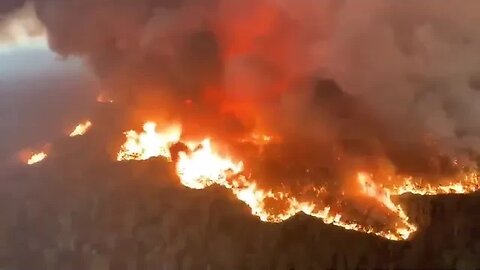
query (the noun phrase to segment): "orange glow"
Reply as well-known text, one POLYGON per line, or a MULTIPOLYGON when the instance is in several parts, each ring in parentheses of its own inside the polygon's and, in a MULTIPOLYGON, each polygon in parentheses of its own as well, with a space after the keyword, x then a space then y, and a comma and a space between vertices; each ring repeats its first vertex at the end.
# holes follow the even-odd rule
POLYGON ((92 125, 93 124, 89 121, 87 121, 85 122, 80 124, 75 127, 75 129, 71 132, 69 136, 72 137, 84 135, 89 129, 92 125))
POLYGON ((27 160, 27 164, 30 165, 32 165, 40 162, 44 160, 47 156, 48 155, 44 152, 38 152, 40 153, 35 153, 27 160))
MULTIPOLYGON (((179 152, 175 165, 176 171, 181 183, 188 188, 201 189, 217 184, 228 189, 239 199, 251 208, 251 213, 265 222, 281 222, 300 212, 323 220, 324 223, 339 226, 348 230, 352 230, 375 235, 392 240, 407 240, 418 228, 410 222, 409 218, 400 205, 392 200, 391 196, 404 194, 408 192, 424 195, 473 192, 479 189, 478 175, 474 173, 465 175, 463 179, 436 186, 415 181, 410 177, 395 179, 402 184, 389 188, 378 185, 374 180, 373 176, 366 173, 358 173, 355 180, 358 185, 358 191, 361 195, 371 199, 376 202, 398 220, 391 229, 381 229, 356 223, 324 203, 323 200, 329 192, 323 187, 310 186, 298 194, 294 194, 281 190, 266 190, 259 187, 254 178, 246 175, 243 162, 218 152, 209 139, 205 139, 199 143, 188 141, 184 143, 188 150, 179 152)), ((169 126, 161 132, 156 131, 156 122, 146 122, 143 127, 144 131, 140 134, 134 131, 125 132, 126 140, 118 154, 118 160, 143 160, 152 157, 162 156, 171 161, 170 147, 174 144, 180 142, 181 130, 180 126, 169 126)), ((265 135, 254 134, 241 141, 251 142, 257 145, 267 144, 271 142, 273 137, 265 135)))
POLYGON ((160 133, 156 131, 157 124, 153 122, 146 122, 143 127, 143 132, 139 133, 133 130, 125 132, 127 140, 122 146, 117 156, 117 161, 128 160, 145 160, 154 157, 161 156, 171 160, 171 157, 169 149, 172 145, 180 140, 181 132, 181 128, 178 126, 170 126, 160 133))
POLYGON ((269 144, 278 139, 273 136, 264 134, 256 133, 254 133, 249 136, 241 139, 240 142, 245 143, 251 143, 255 145, 264 145, 269 144))

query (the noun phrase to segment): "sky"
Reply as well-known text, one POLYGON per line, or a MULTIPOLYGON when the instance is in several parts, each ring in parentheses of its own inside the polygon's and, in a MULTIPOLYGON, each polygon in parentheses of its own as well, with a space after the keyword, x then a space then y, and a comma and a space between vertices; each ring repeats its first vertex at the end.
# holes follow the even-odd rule
POLYGON ((37 75, 47 73, 52 71, 74 73, 83 69, 81 61, 73 58, 63 59, 58 56, 49 49, 46 32, 43 26, 36 17, 31 4, 27 4, 25 7, 9 15, 0 22, 0 80, 4 81, 7 77, 14 80, 21 77, 37 75))

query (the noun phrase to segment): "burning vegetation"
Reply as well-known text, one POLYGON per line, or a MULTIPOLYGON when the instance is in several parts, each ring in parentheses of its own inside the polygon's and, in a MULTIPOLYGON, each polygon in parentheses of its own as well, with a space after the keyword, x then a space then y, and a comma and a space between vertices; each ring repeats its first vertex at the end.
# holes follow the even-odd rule
MULTIPOLYGON (((25 162, 26 164, 31 165, 41 162, 47 158, 48 156, 47 151, 43 151, 35 153, 31 153, 26 159, 25 156, 25 151, 22 151, 20 154, 25 162)), ((84 122, 79 124, 69 133, 69 137, 73 137, 82 136, 88 132, 92 126, 92 122, 88 120, 84 122)), ((50 148, 48 146, 49 144, 48 143, 46 148, 50 148)))
POLYGON ((86 122, 78 124, 75 128, 69 135, 71 137, 81 136, 83 135, 91 128, 92 124, 90 121, 86 121, 86 122))
POLYGON ((146 122, 143 127, 144 131, 140 134, 133 130, 125 132, 127 140, 122 146, 117 156, 117 161, 126 160, 145 160, 154 157, 162 156, 168 159, 171 159, 169 148, 176 142, 180 140, 181 131, 179 127, 173 126, 168 129, 163 133, 156 133, 156 123, 152 122, 146 122))
MULTIPOLYGON (((409 219, 401 206, 392 200, 391 195, 400 195, 407 192, 432 195, 454 193, 466 193, 478 190, 479 184, 477 174, 467 175, 463 180, 445 185, 433 186, 429 183, 422 187, 421 180, 412 183, 411 178, 407 178, 398 185, 390 188, 378 185, 368 173, 358 172, 353 180, 354 191, 350 190, 343 194, 345 201, 358 192, 367 198, 373 199, 379 205, 375 207, 385 208, 390 224, 363 224, 353 216, 349 216, 347 208, 343 209, 338 207, 342 202, 340 197, 330 205, 327 203, 328 191, 325 187, 312 185, 303 187, 300 191, 288 190, 282 182, 278 182, 272 187, 264 188, 257 183, 258 179, 246 170, 244 162, 224 154, 220 154, 212 145, 211 139, 206 138, 200 142, 187 141, 181 142, 182 132, 179 126, 169 127, 162 131, 157 131, 155 122, 146 122, 144 126, 144 132, 138 133, 132 130, 125 133, 127 139, 118 154, 117 160, 143 160, 153 157, 161 157, 173 162, 180 181, 184 186, 195 189, 202 189, 215 184, 222 186, 230 190, 240 200, 247 204, 251 209, 252 213, 265 222, 281 222, 300 212, 322 219, 326 223, 361 232, 374 234, 392 240, 406 240, 417 228, 409 219), (175 150, 173 145, 183 144, 182 150, 175 150)), ((260 138, 271 138, 265 135, 260 138)))
POLYGON ((47 156, 48 155, 44 152, 40 152, 36 153, 33 153, 29 159, 28 159, 26 163, 29 165, 32 165, 40 162, 44 160, 47 156))
POLYGON ((422 183, 422 179, 414 179, 411 177, 406 177, 401 181, 402 185, 394 186, 390 193, 400 195, 406 193, 411 193, 421 195, 428 195, 451 194, 464 194, 474 192, 480 189, 480 186, 478 173, 473 172, 457 176, 458 179, 453 181, 449 180, 444 181, 440 181, 437 185, 433 185, 430 183, 422 183))

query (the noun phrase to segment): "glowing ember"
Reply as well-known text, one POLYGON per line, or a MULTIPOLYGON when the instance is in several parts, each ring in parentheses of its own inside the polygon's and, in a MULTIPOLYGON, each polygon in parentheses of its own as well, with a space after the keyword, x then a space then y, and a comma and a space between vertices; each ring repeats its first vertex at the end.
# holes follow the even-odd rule
POLYGON ((38 163, 44 160, 47 156, 48 155, 44 152, 34 153, 28 160, 27 163, 28 165, 32 165, 36 163, 38 163))
POLYGON ((84 135, 89 129, 92 125, 93 124, 89 121, 84 122, 86 123, 82 123, 76 126, 74 130, 71 132, 69 136, 72 137, 84 135))
MULTIPOLYGON (((201 189, 216 184, 227 188, 240 200, 246 203, 251 209, 251 213, 266 222, 281 222, 300 212, 323 220, 326 224, 330 224, 365 233, 374 234, 392 240, 407 240, 417 228, 409 219, 401 206, 392 201, 391 196, 410 192, 420 194, 461 193, 472 192, 479 189, 477 174, 467 175, 462 181, 450 183, 444 186, 419 185, 410 178, 404 179, 403 184, 392 188, 383 187, 375 183, 372 176, 365 173, 358 173, 356 179, 361 194, 375 201, 399 221, 394 224, 394 228, 380 229, 365 225, 358 224, 332 209, 333 207, 325 204, 324 199, 328 191, 323 187, 306 187, 302 192, 293 194, 280 190, 266 190, 259 188, 254 179, 245 175, 243 162, 237 161, 230 157, 218 153, 208 138, 199 143, 189 142, 183 144, 189 149, 179 152, 175 166, 178 177, 184 186, 195 189, 201 189), (272 203, 279 206, 272 207, 272 203)), ((161 132, 156 131, 156 123, 148 122, 143 126, 144 131, 139 134, 133 130, 125 133, 127 139, 118 154, 118 160, 143 160, 151 157, 162 156, 171 160, 170 147, 176 143, 180 142, 181 134, 181 128, 174 126, 168 128, 161 132)), ((271 142, 271 137, 254 135, 250 141, 266 143, 271 142)))
POLYGON ((120 151, 117 156, 117 161, 128 160, 145 160, 154 157, 161 156, 171 160, 171 158, 169 147, 180 140, 181 132, 181 128, 177 126, 171 126, 163 131, 162 133, 157 133, 156 128, 156 123, 152 122, 148 122, 144 124, 142 133, 138 133, 133 130, 128 131, 125 133, 127 140, 122 146, 120 151))
POLYGON ((263 145, 268 144, 273 142, 275 138, 273 136, 262 134, 261 134, 254 133, 249 136, 240 140, 240 142, 245 143, 251 143, 255 145, 263 145))
POLYGON ((110 98, 104 94, 99 94, 96 99, 97 102, 102 103, 112 103, 114 102, 113 99, 110 98))

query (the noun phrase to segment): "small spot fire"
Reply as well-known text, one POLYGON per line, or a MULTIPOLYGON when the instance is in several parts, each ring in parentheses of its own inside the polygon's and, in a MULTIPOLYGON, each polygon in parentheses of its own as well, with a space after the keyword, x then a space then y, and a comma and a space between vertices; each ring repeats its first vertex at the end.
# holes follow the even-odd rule
POLYGON ((38 152, 40 153, 35 153, 31 155, 31 157, 27 160, 27 164, 30 165, 32 165, 40 162, 44 160, 47 156, 48 155, 44 152, 38 152))
POLYGON ((69 136, 72 137, 80 136, 85 134, 90 128, 92 125, 93 124, 89 121, 86 121, 86 122, 78 124, 75 128, 70 134, 69 136))
MULTIPOLYGON (((20 153, 21 159, 21 160, 25 162, 26 164, 31 165, 42 162, 44 160, 48 157, 47 150, 43 149, 45 150, 39 152, 33 153, 27 153, 30 151, 22 151, 22 153, 20 153)), ((79 124, 69 133, 69 137, 74 137, 81 136, 87 133, 92 126, 92 122, 88 120, 84 122, 79 124)), ((47 143, 47 146, 43 148, 49 148, 47 143)))

